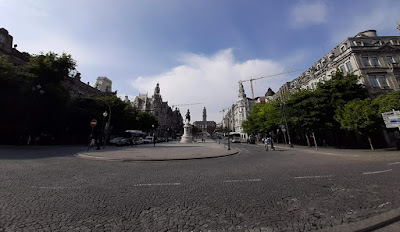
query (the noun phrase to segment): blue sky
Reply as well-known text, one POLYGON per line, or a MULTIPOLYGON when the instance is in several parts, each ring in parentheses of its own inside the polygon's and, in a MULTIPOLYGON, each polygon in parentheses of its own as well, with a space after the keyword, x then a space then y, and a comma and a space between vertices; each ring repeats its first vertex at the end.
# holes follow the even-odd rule
MULTIPOLYGON (((0 27, 5 27, 14 38, 19 50, 35 54, 51 51, 59 53, 68 52, 78 63, 77 69, 82 75, 82 80, 93 84, 98 76, 106 76, 113 81, 113 90, 118 90, 118 96, 128 95, 132 101, 139 92, 153 94, 155 84, 159 81, 163 98, 171 104, 204 103, 200 105, 179 107, 183 113, 190 108, 193 120, 201 120, 201 112, 204 105, 207 109, 208 119, 219 122, 222 117, 220 110, 233 104, 237 100, 238 80, 268 75, 298 69, 306 69, 344 39, 365 30, 376 29, 379 35, 399 35, 395 22, 400 20, 400 0, 357 0, 353 1, 337 0, 283 0, 279 1, 257 0, 114 0, 0 0, 0 27)), ((256 96, 263 96, 270 86, 276 92, 282 84, 297 77, 301 72, 256 81, 254 87, 256 96)), ((251 96, 249 83, 244 83, 247 96, 251 96)))

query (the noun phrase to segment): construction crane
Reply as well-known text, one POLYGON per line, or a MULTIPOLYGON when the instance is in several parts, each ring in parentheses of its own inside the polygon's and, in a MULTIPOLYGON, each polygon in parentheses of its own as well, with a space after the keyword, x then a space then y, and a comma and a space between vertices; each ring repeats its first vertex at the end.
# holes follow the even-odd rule
POLYGON ((300 70, 294 70, 286 72, 279 73, 277 74, 269 75, 261 77, 252 78, 245 80, 240 80, 237 82, 241 83, 245 82, 250 81, 252 94, 252 98, 254 99, 254 98, 253 81, 256 80, 262 79, 264 78, 273 77, 277 76, 291 73, 301 71, 303 70, 298 69, 300 70))
POLYGON ((186 104, 181 104, 171 105, 171 108, 173 108, 177 106, 184 106, 193 105, 204 104, 202 103, 190 103, 186 104))

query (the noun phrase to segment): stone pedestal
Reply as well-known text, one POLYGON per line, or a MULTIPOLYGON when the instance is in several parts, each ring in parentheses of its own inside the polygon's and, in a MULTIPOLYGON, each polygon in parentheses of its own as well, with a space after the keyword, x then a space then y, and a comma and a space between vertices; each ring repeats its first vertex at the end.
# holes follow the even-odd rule
POLYGON ((192 129, 192 125, 191 125, 187 122, 184 126, 184 133, 182 137, 181 138, 180 144, 181 143, 191 143, 193 142, 192 129))

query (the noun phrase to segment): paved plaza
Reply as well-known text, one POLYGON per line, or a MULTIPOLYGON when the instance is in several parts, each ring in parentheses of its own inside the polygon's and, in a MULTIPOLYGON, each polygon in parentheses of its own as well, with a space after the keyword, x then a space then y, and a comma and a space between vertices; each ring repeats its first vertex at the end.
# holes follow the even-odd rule
POLYGON ((112 148, 86 153, 86 147, 67 146, 31 147, 19 147, 5 146, 0 148, 0 231, 214 231, 354 231, 367 228, 380 231, 396 231, 396 223, 379 227, 373 227, 382 222, 387 222, 400 215, 400 155, 398 151, 385 151, 369 152, 365 150, 352 151, 322 148, 317 151, 311 148, 301 147, 289 148, 283 145, 277 145, 277 151, 265 151, 262 146, 251 144, 232 144, 232 150, 228 152, 225 145, 209 141, 204 144, 195 143, 182 148, 176 143, 164 143, 134 147, 112 148), (135 160, 131 157, 164 155, 168 158, 151 161, 135 160))

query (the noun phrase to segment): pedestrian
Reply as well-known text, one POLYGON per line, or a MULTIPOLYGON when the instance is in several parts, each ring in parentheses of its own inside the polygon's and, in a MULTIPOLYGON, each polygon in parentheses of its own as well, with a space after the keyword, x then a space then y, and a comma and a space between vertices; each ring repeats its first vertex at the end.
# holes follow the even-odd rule
POLYGON ((270 137, 266 138, 263 140, 265 141, 264 146, 266 150, 267 151, 268 151, 268 147, 271 142, 271 141, 270 137))
POLYGON ((275 150, 275 148, 273 143, 273 139, 271 136, 270 141, 271 146, 270 144, 271 148, 270 146, 271 150, 275 150))

